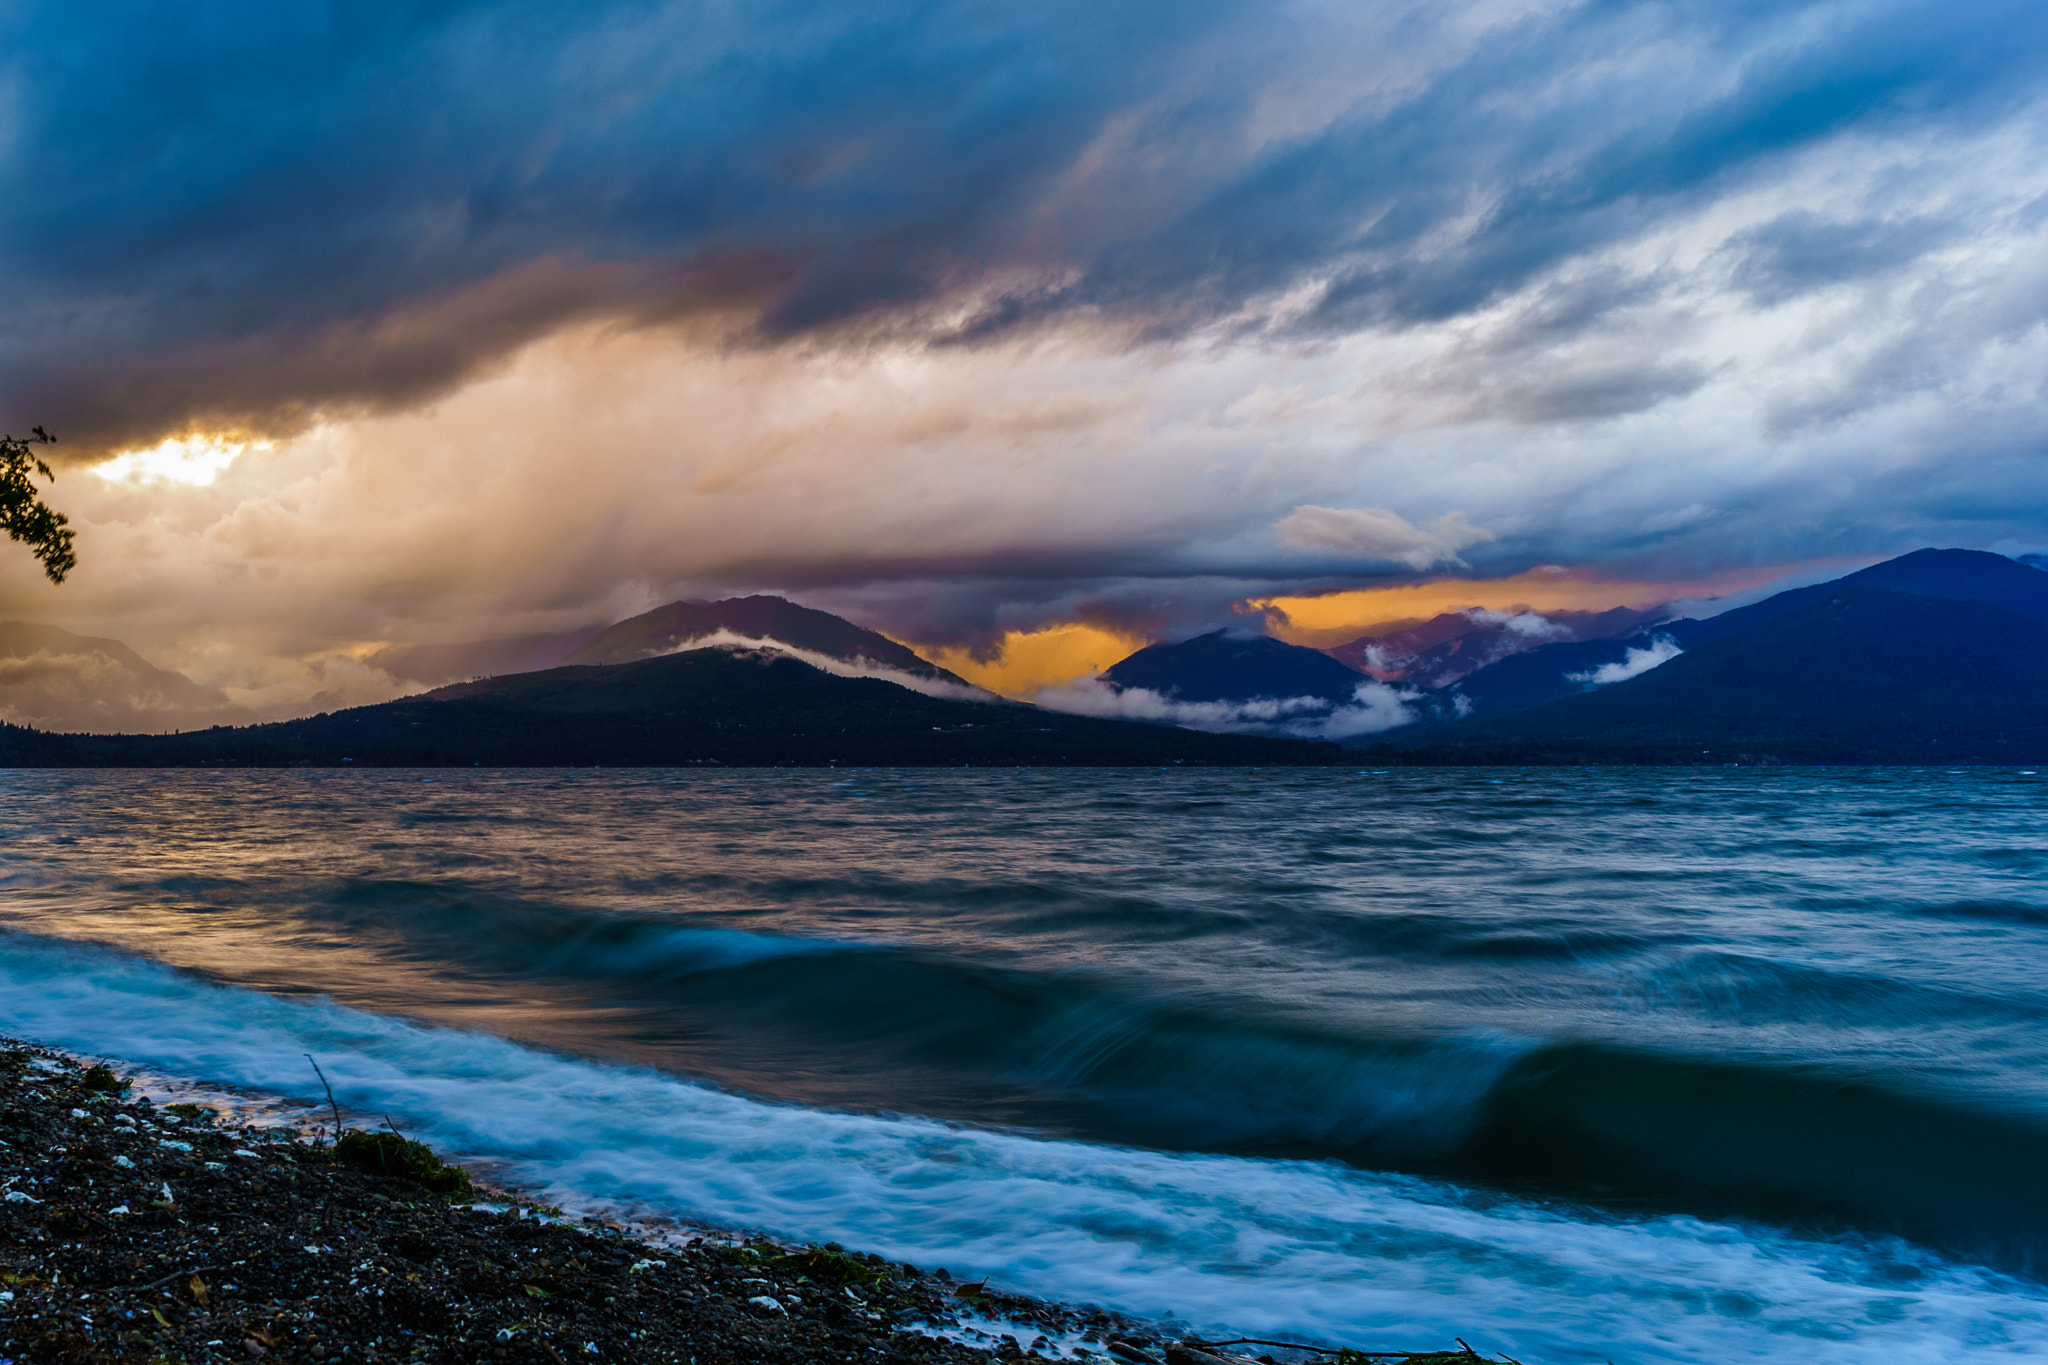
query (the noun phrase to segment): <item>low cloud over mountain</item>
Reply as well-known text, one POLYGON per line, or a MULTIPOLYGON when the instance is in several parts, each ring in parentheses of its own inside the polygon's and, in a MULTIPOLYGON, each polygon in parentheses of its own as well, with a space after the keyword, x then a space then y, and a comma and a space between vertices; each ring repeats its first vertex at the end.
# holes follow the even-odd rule
POLYGON ((53 627, 0 622, 0 722, 50 731, 159 733, 246 721, 250 716, 217 690, 199 686, 180 674, 157 668, 119 641, 79 636, 53 627))

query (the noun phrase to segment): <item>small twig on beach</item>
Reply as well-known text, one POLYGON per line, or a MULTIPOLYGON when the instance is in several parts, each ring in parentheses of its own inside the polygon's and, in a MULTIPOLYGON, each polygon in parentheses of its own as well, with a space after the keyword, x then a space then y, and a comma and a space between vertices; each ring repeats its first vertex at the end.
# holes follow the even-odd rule
POLYGON ((331 1087, 317 1061, 309 1054, 303 1054, 313 1066, 325 1089, 334 1115, 335 1133, 335 1141, 338 1145, 342 1132, 342 1122, 340 1112, 331 1087))
POLYGON ((382 1116, 387 1127, 397 1136, 403 1141, 410 1141, 402 1131, 397 1128, 397 1127, 387 1114, 382 1116))
POLYGON ((219 1268, 208 1265, 194 1266, 188 1270, 182 1269, 145 1284, 128 1286, 124 1292, 141 1292, 163 1287, 184 1276, 196 1276, 202 1273, 214 1271, 219 1268))

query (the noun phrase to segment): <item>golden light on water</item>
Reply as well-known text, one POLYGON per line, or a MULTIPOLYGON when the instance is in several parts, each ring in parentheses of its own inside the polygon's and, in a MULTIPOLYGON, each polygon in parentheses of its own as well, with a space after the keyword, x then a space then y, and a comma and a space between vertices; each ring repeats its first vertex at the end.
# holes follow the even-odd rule
POLYGON ((91 468, 93 473, 109 483, 151 484, 168 483, 198 487, 211 486, 245 451, 270 449, 272 442, 242 440, 203 434, 165 439, 148 448, 122 452, 91 468))

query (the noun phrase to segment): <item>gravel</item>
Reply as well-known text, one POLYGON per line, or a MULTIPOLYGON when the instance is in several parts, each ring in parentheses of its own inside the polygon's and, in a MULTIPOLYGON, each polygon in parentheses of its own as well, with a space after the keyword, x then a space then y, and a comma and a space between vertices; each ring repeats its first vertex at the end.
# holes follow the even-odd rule
POLYGON ((478 1362, 672 1362, 676 1365, 980 1365, 991 1360, 1108 1359, 1109 1344, 1162 1360, 1171 1348, 1158 1329, 1104 1312, 1049 1304, 832 1247, 807 1249, 708 1237, 660 1247, 599 1225, 571 1223, 503 1192, 486 1193, 511 1205, 489 1209, 451 1202, 405 1176, 358 1169, 324 1143, 289 1131, 229 1127, 211 1110, 132 1097, 118 1076, 25 1043, 0 1042, 0 1365, 82 1362, 478 1362), (932 1333, 961 1329, 961 1317, 1012 1325, 1018 1333, 973 1346, 932 1333))

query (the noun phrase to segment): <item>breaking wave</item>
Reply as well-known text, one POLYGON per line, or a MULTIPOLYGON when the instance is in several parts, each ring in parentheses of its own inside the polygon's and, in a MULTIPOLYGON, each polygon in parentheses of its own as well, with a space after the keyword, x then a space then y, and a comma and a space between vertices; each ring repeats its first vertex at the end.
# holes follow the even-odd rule
POLYGON ((1880 1237, 1805 1238, 1687 1216, 1620 1217, 1327 1163, 1155 1152, 754 1100, 649 1069, 577 1059, 495 1038, 217 985, 124 955, 11 934, 0 936, 0 1029, 186 1076, 312 1101, 315 1091, 303 1053, 317 1055, 345 1105, 365 1114, 390 1114, 440 1147, 494 1164, 568 1207, 718 1222, 798 1238, 829 1238, 1026 1289, 1157 1315, 1179 1311, 1191 1326, 1409 1346, 1444 1344, 1454 1335, 1528 1358, 1703 1362, 1728 1358, 1814 1362, 1896 1359, 1990 1360, 2048 1351, 2048 1298, 2038 1289, 1880 1237))

